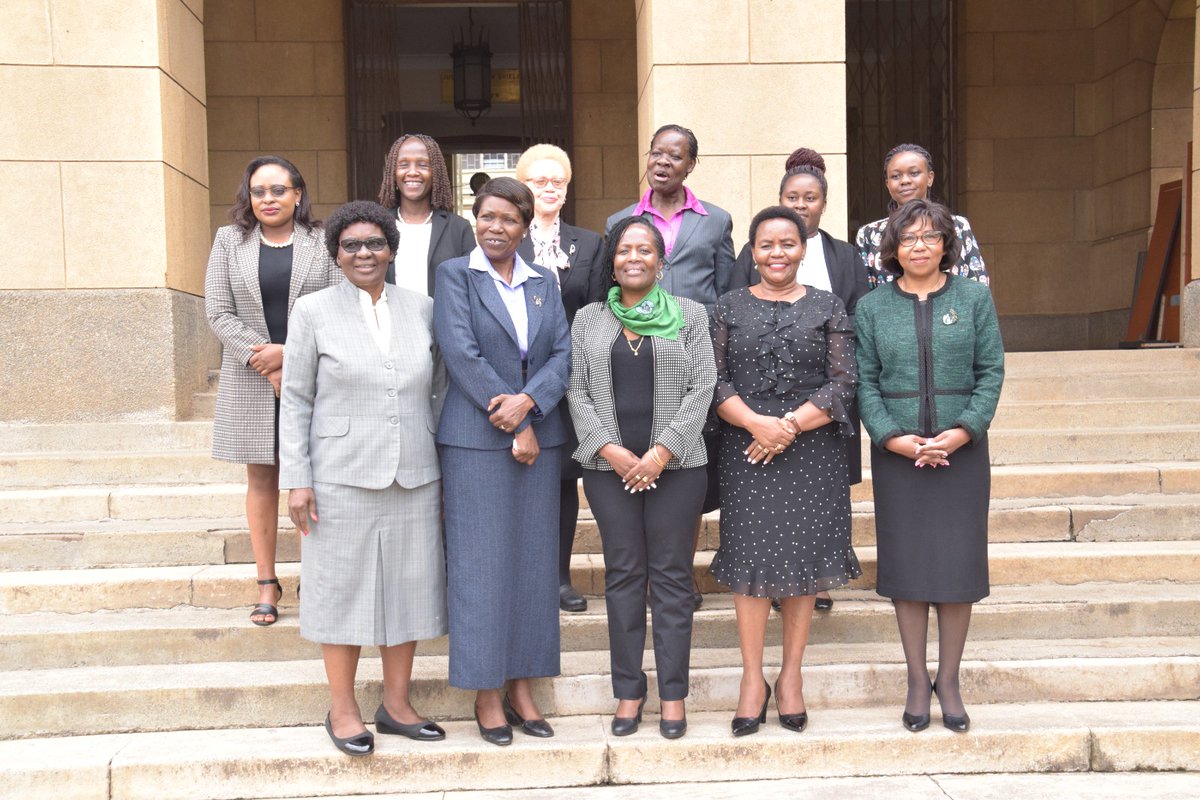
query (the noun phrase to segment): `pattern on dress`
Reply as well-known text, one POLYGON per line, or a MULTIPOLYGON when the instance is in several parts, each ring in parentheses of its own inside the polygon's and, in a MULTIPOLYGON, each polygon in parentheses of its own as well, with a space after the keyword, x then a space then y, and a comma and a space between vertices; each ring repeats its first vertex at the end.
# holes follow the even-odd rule
MULTIPOLYGON (((858 232, 855 244, 860 260, 866 267, 870 284, 872 288, 884 283, 890 282, 896 277, 883 268, 880 250, 883 235, 888 223, 887 217, 862 226, 858 232)), ((985 285, 991 285, 978 242, 968 220, 963 216, 953 215, 956 235, 962 245, 957 263, 951 268, 950 273, 974 280, 985 285)))

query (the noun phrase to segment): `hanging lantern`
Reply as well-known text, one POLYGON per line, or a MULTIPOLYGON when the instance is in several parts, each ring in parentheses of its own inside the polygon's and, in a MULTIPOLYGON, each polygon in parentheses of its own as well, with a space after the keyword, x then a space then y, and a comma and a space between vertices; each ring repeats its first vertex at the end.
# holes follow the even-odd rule
POLYGON ((451 55, 453 63, 454 108, 474 124, 477 119, 491 109, 491 51, 482 28, 477 37, 474 29, 472 12, 468 9, 468 28, 465 36, 460 26, 451 55))

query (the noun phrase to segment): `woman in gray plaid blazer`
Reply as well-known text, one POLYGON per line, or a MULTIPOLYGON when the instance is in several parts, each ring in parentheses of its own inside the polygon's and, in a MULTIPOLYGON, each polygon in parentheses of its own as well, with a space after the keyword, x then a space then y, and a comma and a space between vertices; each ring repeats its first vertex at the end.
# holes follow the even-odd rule
POLYGON ((213 458, 247 465, 248 482, 246 508, 259 585, 258 602, 250 616, 256 625, 270 625, 278 619, 276 604, 283 593, 275 572, 279 496, 277 456, 278 397, 288 319, 296 298, 340 282, 342 275, 324 249, 302 174, 288 161, 275 155, 252 159, 244 172, 230 216, 233 223, 218 229, 207 266, 205 289, 207 318, 223 349, 213 435, 213 458))
POLYGON ((717 377, 706 309, 698 302, 669 295, 659 286, 664 249, 662 235, 650 220, 631 216, 613 225, 604 259, 617 281, 605 302, 590 304, 578 312, 572 328, 572 367, 568 398, 579 443, 574 455, 584 468, 584 487, 600 531, 605 563, 605 588, 614 697, 620 701, 611 728, 616 736, 635 732, 647 694, 647 679, 642 667, 646 628, 646 595, 649 587, 662 735, 672 739, 684 735, 692 619, 692 532, 705 496, 707 454, 701 434, 717 377))

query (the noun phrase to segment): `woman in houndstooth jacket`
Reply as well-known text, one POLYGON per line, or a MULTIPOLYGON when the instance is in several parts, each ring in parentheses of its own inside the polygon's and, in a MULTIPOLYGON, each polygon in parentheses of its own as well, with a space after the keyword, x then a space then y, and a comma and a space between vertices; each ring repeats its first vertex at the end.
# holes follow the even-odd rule
POLYGON ((213 458, 247 465, 247 518, 256 565, 259 594, 250 619, 257 625, 273 625, 278 615, 276 605, 283 593, 275 572, 279 493, 278 482, 278 402, 288 318, 296 298, 338 283, 343 276, 325 250, 302 175, 290 161, 273 155, 253 159, 245 170, 229 217, 233 224, 221 227, 216 235, 207 268, 205 287, 207 318, 223 349, 213 436, 213 458))

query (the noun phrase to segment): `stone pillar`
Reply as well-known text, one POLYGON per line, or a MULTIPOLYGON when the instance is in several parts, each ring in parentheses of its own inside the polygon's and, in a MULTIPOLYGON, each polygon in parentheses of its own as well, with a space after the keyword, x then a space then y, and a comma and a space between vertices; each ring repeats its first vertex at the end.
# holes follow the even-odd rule
POLYGON ((0 240, 7 244, 0 280, 0 325, 6 343, 0 350, 0 421, 58 422, 177 418, 186 414, 216 351, 203 311, 203 280, 209 246, 203 0, 8 0, 0 13, 0 185, 0 240))
POLYGON ((638 132, 640 151, 644 153, 654 130, 666 123, 677 123, 693 129, 699 141, 700 162, 688 183, 699 196, 728 210, 733 215, 735 250, 745 243, 749 221, 758 209, 776 203, 785 157, 798 146, 812 147, 826 156, 830 186, 829 208, 821 226, 836 236, 846 237, 846 183, 845 14, 841 0, 729 0, 719 3, 697 3, 692 0, 637 0, 638 132))

